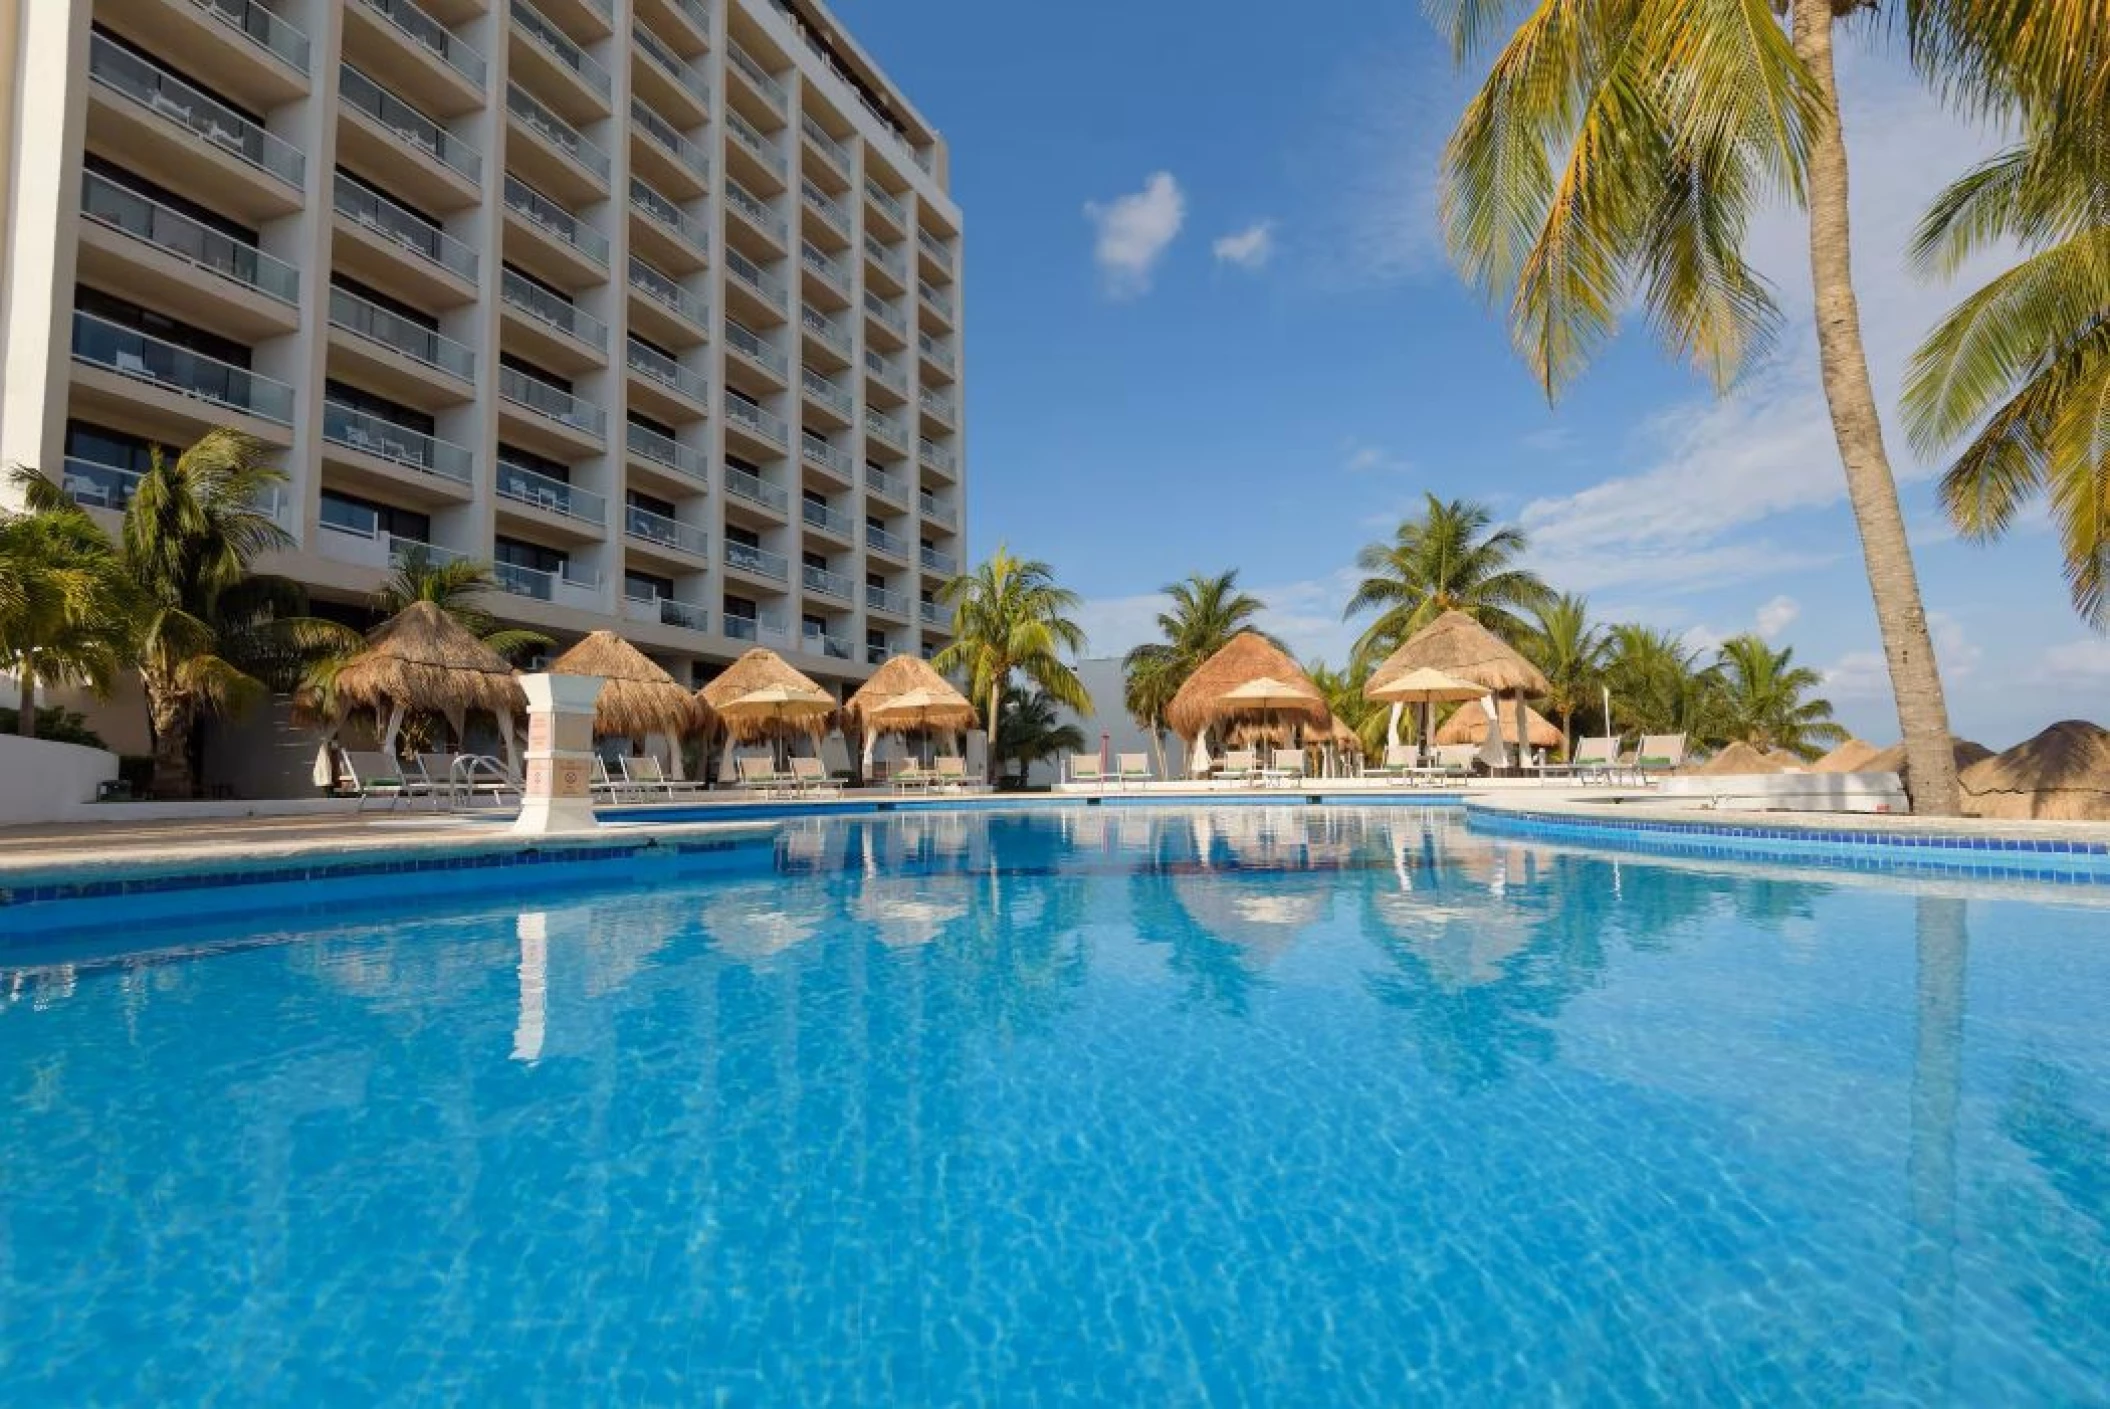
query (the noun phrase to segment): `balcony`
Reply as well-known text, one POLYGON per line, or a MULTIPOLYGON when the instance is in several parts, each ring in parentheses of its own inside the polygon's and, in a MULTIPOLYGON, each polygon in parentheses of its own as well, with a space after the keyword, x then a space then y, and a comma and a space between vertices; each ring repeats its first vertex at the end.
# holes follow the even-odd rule
POLYGON ((728 320, 725 326, 725 339, 729 348, 757 366, 768 371, 780 380, 788 376, 788 359, 786 354, 740 323, 728 320))
POLYGON ((728 207, 736 212, 760 233, 780 248, 784 247, 788 239, 788 223, 766 203, 743 188, 735 181, 728 179, 724 186, 728 207))
POLYGON ((478 258, 475 251, 407 209, 341 177, 334 184, 334 209, 382 238, 435 267, 473 284, 478 278, 478 258))
POLYGON ((916 232, 917 241, 922 251, 934 261, 938 268, 949 275, 954 268, 954 257, 952 251, 937 237, 927 230, 919 227, 916 232))
POLYGON ((630 620, 676 627, 698 632, 708 631, 708 613, 705 608, 673 598, 655 595, 646 597, 626 596, 625 611, 630 620))
POLYGON ((957 473, 957 460, 953 452, 926 437, 921 437, 918 443, 919 460, 925 465, 943 472, 949 476, 957 473))
POLYGON ((724 615, 721 619, 723 634, 730 639, 751 641, 766 640, 784 640, 786 633, 783 615, 779 612, 764 610, 752 616, 724 615))
POLYGON ((897 233, 905 232, 908 223, 906 209, 899 200, 868 176, 865 180, 864 187, 868 201, 893 225, 897 233))
POLYGON ((864 364, 869 374, 882 385, 890 389, 902 397, 906 397, 907 383, 905 371, 878 352, 867 348, 864 354, 864 364))
POLYGON ((559 28, 524 0, 511 0, 510 9, 514 32, 523 36, 546 64, 560 71, 606 103, 612 95, 612 82, 608 71, 584 51, 559 28))
POLYGON ((591 194, 606 186, 612 169, 609 155, 578 132, 516 83, 508 85, 507 110, 527 129, 540 138, 560 157, 597 179, 598 184, 591 194))
POLYGON ((610 245, 607 237, 582 222, 574 215, 509 174, 505 179, 504 198, 507 207, 559 242, 576 250, 598 267, 605 269, 609 263, 610 245))
POLYGON ((467 448, 380 418, 338 402, 324 402, 323 438, 326 442, 466 487, 474 482, 474 454, 467 448))
POLYGON ((839 262, 809 242, 801 242, 801 261, 807 270, 820 277, 824 284, 846 300, 851 286, 848 273, 839 262))
POLYGON ((728 496, 754 504, 779 515, 787 513, 789 500, 787 491, 763 480, 751 472, 728 465, 725 469, 725 491, 728 496))
POLYGON ((68 456, 63 462, 61 489, 76 503, 84 507, 121 511, 128 506, 141 476, 141 472, 68 456))
POLYGON ((847 424, 852 412, 852 397, 841 386, 820 373, 809 368, 802 368, 802 386, 805 393, 821 405, 837 412, 847 424))
POLYGON ((946 630, 950 630, 950 622, 939 603, 928 601, 919 602, 919 617, 924 624, 946 630))
POLYGON ((930 391, 924 391, 919 394, 919 404, 924 412, 938 421, 949 427, 955 424, 957 419, 957 405, 952 399, 930 391))
POLYGON ((906 450, 909 442, 905 428, 895 418, 868 406, 865 413, 865 426, 868 434, 898 449, 906 450))
POLYGON ((684 445, 654 429, 631 422, 627 426, 627 447, 631 455, 671 470, 684 478, 708 489, 708 472, 703 453, 695 447, 684 445))
POLYGON ((904 506, 908 501, 905 483, 900 477, 867 464, 864 474, 865 487, 870 494, 904 506))
POLYGON ((801 453, 803 461, 828 471, 846 483, 853 479, 854 471, 851 459, 844 451, 810 432, 802 432, 801 453))
POLYGON ((739 44, 728 41, 728 56, 732 69, 741 74, 768 106, 781 115, 788 115, 789 107, 788 95, 780 84, 751 56, 739 44))
POLYGON ((641 132, 669 158, 673 166, 693 180, 699 194, 707 189, 710 178, 710 164, 708 155, 685 136, 641 98, 633 97, 631 108, 633 129, 641 132))
POLYGON ((503 271, 501 290, 504 303, 544 326, 583 346, 602 353, 607 351, 608 333, 606 325, 582 309, 510 270, 503 271))
POLYGON ((918 331, 918 346, 922 356, 949 374, 956 371, 956 359, 953 351, 930 334, 918 331))
POLYGON ((910 601, 905 594, 868 583, 865 594, 866 604, 869 608, 906 618, 911 615, 910 601))
POLYGON ((511 367, 501 366, 499 373, 499 391, 502 399, 522 407, 558 424, 597 439, 605 437, 605 412, 556 386, 511 367))
POLYGON ((360 7, 384 20, 403 37, 441 62, 465 79, 480 92, 486 83, 487 63, 481 54, 411 0, 359 0, 360 7))
POLYGON ((868 261, 886 277, 881 281, 897 292, 905 290, 908 277, 906 257, 899 251, 888 247, 875 236, 868 232, 863 238, 863 245, 868 261))
POLYGON ((124 234, 200 270, 218 276, 296 309, 300 290, 298 269, 191 217, 130 190, 92 171, 84 174, 81 199, 82 215, 99 225, 124 234))
POLYGON ((727 539, 723 546, 724 559, 727 566, 770 580, 789 583, 788 560, 782 554, 727 539))
POLYGON ((957 529, 957 514, 953 507, 940 501, 927 491, 921 491, 918 497, 919 511, 924 519, 950 529, 957 529))
POLYGON ((726 418, 729 424, 742 429, 766 442, 779 446, 788 445, 788 432, 784 419, 753 403, 729 394, 726 400, 726 418))
POLYGON ((727 250, 726 255, 726 267, 736 280, 751 290, 780 313, 787 307, 788 297, 785 285, 735 250, 727 250))
POLYGON ((481 185, 483 167, 482 156, 478 151, 359 70, 346 63, 340 67, 340 96, 345 106, 360 113, 467 182, 481 185))
POLYGON ((781 188, 788 176, 788 161, 782 149, 737 113, 729 109, 725 113, 727 129, 740 150, 744 151, 774 180, 766 183, 781 188))
POLYGON ((465 555, 450 549, 382 531, 371 517, 362 526, 322 519, 316 547, 325 557, 385 571, 413 562, 441 565, 461 559, 465 555))
POLYGON ((73 318, 72 356, 75 361, 189 398, 284 426, 291 426, 295 392, 289 385, 93 315, 76 311, 73 318))
POLYGON ((853 644, 844 638, 808 626, 804 629, 802 638, 807 652, 839 660, 848 661, 854 659, 853 644))
POLYGON ((807 563, 802 568, 802 585, 807 590, 847 602, 854 600, 856 583, 849 576, 807 563))
POLYGON ((493 563, 493 573, 502 591, 510 594, 550 603, 587 610, 597 610, 600 606, 601 579, 598 573, 590 572, 581 577, 575 577, 569 564, 563 575, 501 561, 493 563))
POLYGON ((640 258, 633 256, 630 263, 629 283, 655 304, 686 321, 692 327, 707 334, 709 327, 709 306, 706 298, 683 287, 672 278, 640 258))
POLYGON ((497 466, 496 491, 499 497, 595 526, 606 526, 606 500, 598 494, 575 487, 564 481, 501 460, 497 466))
POLYGON ((161 68, 98 33, 90 35, 90 77, 97 85, 184 130, 186 142, 193 137, 281 184, 296 196, 303 188, 306 161, 299 149, 161 68))
POLYGON ((918 284, 919 295, 924 305, 937 312, 949 323, 954 317, 955 307, 951 298, 920 278, 918 284))
POLYGON ((700 70, 678 55, 674 48, 640 22, 635 28, 636 46, 693 105, 693 110, 699 121, 707 119, 711 105, 711 91, 709 83, 700 70))
POLYGON ((837 354, 840 358, 847 360, 851 352, 851 337, 847 330, 824 313, 808 305, 801 305, 801 321, 803 328, 823 346, 837 354))
POLYGON ((474 381, 475 355, 470 348, 340 288, 331 289, 329 324, 465 382, 474 381))
POLYGON ((958 561, 954 555, 929 547, 920 549, 919 558, 920 565, 926 570, 940 575, 951 576, 958 572, 958 561))
POLYGON ((910 556, 909 546, 904 540, 875 524, 867 523, 865 538, 868 549, 906 561, 910 556))
POLYGON ((676 238, 692 254, 699 257, 707 255, 710 247, 710 236, 706 227, 683 210, 672 200, 638 177, 632 176, 630 183, 630 198, 633 207, 642 213, 653 223, 676 238))
POLYGON ((820 216, 824 222, 846 238, 851 232, 850 217, 840 204, 809 180, 801 180, 801 195, 806 205, 820 216))
POLYGON ((708 537, 702 530, 661 514, 628 504, 625 508, 625 532, 627 537, 656 547, 699 557, 706 557, 708 553, 708 537))
POLYGON ((806 525, 827 533, 845 542, 855 542, 855 521, 849 516, 823 503, 808 499, 802 501, 802 519, 806 525))
POLYGON ((905 315, 891 304, 868 289, 864 295, 864 305, 867 313, 884 327, 891 330, 900 338, 905 338, 907 331, 907 323, 905 315))
POLYGON ((629 341, 627 349, 627 364, 629 368, 700 405, 708 403, 708 383, 701 373, 685 366, 657 349, 638 342, 634 338, 629 341))

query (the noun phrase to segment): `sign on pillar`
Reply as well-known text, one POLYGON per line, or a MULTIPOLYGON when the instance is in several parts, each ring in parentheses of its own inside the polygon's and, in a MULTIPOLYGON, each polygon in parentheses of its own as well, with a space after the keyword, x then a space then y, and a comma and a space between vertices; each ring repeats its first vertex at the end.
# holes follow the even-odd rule
POLYGON ((598 826, 591 798, 592 737, 596 701, 604 682, 600 677, 541 674, 519 677, 529 703, 529 735, 522 809, 513 831, 518 834, 547 834, 593 830, 598 826))

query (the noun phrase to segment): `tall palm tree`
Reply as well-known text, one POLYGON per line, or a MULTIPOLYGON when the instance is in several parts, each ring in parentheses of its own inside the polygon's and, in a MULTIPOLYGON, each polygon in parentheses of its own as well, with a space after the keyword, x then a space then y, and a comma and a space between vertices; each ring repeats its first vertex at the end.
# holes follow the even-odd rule
POLYGON ((1004 763, 1017 763, 1019 783, 1024 784, 1034 764, 1085 750, 1088 741, 1079 725, 1060 719, 1058 703, 1042 690, 1030 689, 1007 696, 999 726, 992 739, 990 752, 1000 774, 1004 763))
POLYGON ((1609 643, 1604 631, 1590 622, 1586 598, 1564 593, 1540 603, 1534 610, 1534 626, 1523 645, 1523 653, 1538 667, 1550 685, 1545 705, 1557 717, 1570 749, 1574 747, 1573 717, 1598 699, 1609 643))
POLYGON ((1346 619, 1375 608, 1379 613, 1354 646, 1354 660, 1365 665, 1375 662, 1448 610, 1460 610, 1511 642, 1523 639, 1528 629, 1522 616, 1548 595, 1546 584, 1534 573, 1517 565, 1529 547, 1525 531, 1513 526, 1495 527, 1491 511, 1485 505, 1460 499, 1445 501, 1430 493, 1422 517, 1401 521, 1390 541, 1366 545, 1357 555, 1357 567, 1365 576, 1343 612, 1346 619))
POLYGON ((1810 759, 1846 739, 1847 731, 1834 721, 1831 702, 1809 696, 1823 681, 1820 671, 1794 665, 1792 648, 1774 649, 1755 635, 1741 635, 1722 643, 1713 677, 1718 704, 1717 725, 1721 741, 1746 743, 1761 750, 1784 749, 1810 759))
POLYGON ((1169 604, 1155 619, 1163 639, 1134 647, 1124 658, 1124 704, 1133 718, 1153 738, 1160 776, 1164 774, 1163 736, 1167 729, 1163 712, 1191 674, 1238 635, 1249 629, 1266 607, 1260 599, 1237 588, 1238 569, 1231 569, 1212 576, 1196 573, 1163 588, 1169 604))
POLYGON ((1603 677, 1615 706, 1615 725, 1620 731, 1647 734, 1683 733, 1703 743, 1710 737, 1715 690, 1708 669, 1700 665, 1700 652, 1685 645, 1677 635, 1628 622, 1609 629, 1603 677))
POLYGON ((1389 708, 1370 701, 1363 692, 1370 672, 1367 667, 1350 666, 1336 670, 1322 660, 1313 660, 1305 665, 1307 675, 1325 700, 1330 713, 1354 732, 1368 755, 1380 754, 1385 741, 1389 708))
POLYGON ((133 591, 120 553, 92 518, 39 473, 25 467, 13 471, 13 483, 28 506, 26 513, 0 513, 0 659, 14 671, 19 684, 18 732, 24 737, 36 736, 36 686, 85 685, 100 698, 108 695, 120 670, 131 660, 133 591))
POLYGON ((126 564, 141 598, 136 624, 140 668, 153 742, 154 792, 162 796, 191 796, 193 729, 202 716, 236 712, 271 688, 291 688, 314 655, 345 649, 356 634, 335 623, 307 618, 303 590, 290 579, 255 573, 252 566, 267 553, 291 546, 291 538, 259 504, 286 476, 261 462, 262 444, 236 431, 216 428, 173 459, 156 446, 123 517, 122 540, 126 564))
MULTIPOLYGON (((1048 563, 1014 557, 1001 543, 988 560, 946 582, 940 598, 953 608, 952 641, 932 661, 938 671, 966 678, 971 697, 984 705, 983 721, 993 736, 1003 717, 1003 702, 1015 671, 1024 675, 1058 703, 1087 714, 1093 708, 1090 695, 1063 655, 1076 656, 1085 646, 1085 634, 1071 616, 1082 604, 1077 594, 1057 584, 1048 563)), ((997 781, 996 749, 991 747, 987 782, 997 781)))
MULTIPOLYGON (((1851 275, 1845 145, 1832 54, 1834 21, 1866 6, 1865 0, 1605 0, 1597 4, 1535 3, 1503 47, 1446 149, 1443 217, 1452 254, 1471 281, 1508 304, 1515 338, 1549 395, 1556 395, 1614 330, 1637 293, 1661 341, 1726 386, 1771 340, 1780 312, 1743 250, 1750 217, 1776 191, 1798 196, 1806 205, 1821 370, 1921 811, 1953 815, 1960 804, 1943 691, 1869 374, 1851 275), (1785 30, 1772 10, 1789 11, 1785 30)), ((1461 63, 1495 39, 1521 0, 1433 0, 1461 63)))
POLYGON ((1132 649, 1124 659, 1124 709, 1151 740, 1158 776, 1166 776, 1164 741, 1168 728, 1164 713, 1176 694, 1184 678, 1171 647, 1163 643, 1147 643, 1132 649))

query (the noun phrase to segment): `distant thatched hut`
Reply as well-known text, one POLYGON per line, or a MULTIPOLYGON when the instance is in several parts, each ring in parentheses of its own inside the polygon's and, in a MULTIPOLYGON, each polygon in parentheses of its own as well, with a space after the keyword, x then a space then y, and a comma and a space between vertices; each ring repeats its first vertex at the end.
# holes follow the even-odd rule
POLYGON ((509 753, 513 743, 513 718, 527 706, 512 665, 435 604, 419 600, 370 632, 366 650, 336 671, 331 692, 338 716, 366 708, 385 720, 381 747, 392 754, 405 715, 411 711, 436 712, 447 719, 459 738, 468 712, 481 711, 495 715, 509 753))
POLYGON ((925 660, 915 655, 899 654, 889 657, 843 706, 843 720, 863 736, 863 764, 869 772, 877 737, 890 732, 904 733, 919 729, 961 731, 975 728, 980 721, 975 706, 925 660), (891 719, 875 718, 873 713, 894 700, 919 696, 927 698, 927 707, 891 719))
POLYGON ((1722 749, 1705 762, 1682 770, 1689 776, 1736 776, 1758 774, 1777 774, 1787 771, 1787 766, 1772 755, 1761 751, 1747 743, 1735 742, 1722 749))
POLYGON ((1193 741, 1192 758, 1206 760, 1203 737, 1211 726, 1249 723, 1264 726, 1296 721, 1321 729, 1332 720, 1323 696, 1298 663, 1279 647, 1253 631, 1240 634, 1196 669, 1166 707, 1166 722, 1181 738, 1193 741), (1263 706, 1224 698, 1240 688, 1263 680, 1276 682, 1287 689, 1263 706))
MULTIPOLYGON (((1904 743, 1900 743, 1880 752, 1866 762, 1861 771, 1874 772, 1896 772, 1909 796, 1911 790, 1911 780, 1904 743)), ((1951 745, 1956 769, 1959 776, 1978 763, 1993 756, 1993 751, 1980 744, 1952 736, 1951 745)))
POLYGON ((1850 738, 1811 765, 1812 771, 1823 773, 1848 773, 1874 771, 1870 766, 1880 752, 1875 746, 1857 738, 1850 738))
POLYGON ((726 741, 719 777, 730 775, 733 745, 766 742, 788 746, 797 739, 820 740, 831 727, 837 707, 833 695, 771 651, 760 647, 749 650, 698 693, 725 731, 726 741))
POLYGON ((2083 721, 2064 721, 2000 755, 1982 760, 1965 770, 1961 779, 1966 813, 1989 818, 2082 821, 2110 821, 2110 731, 2083 721))
POLYGON ((596 702, 595 734, 628 736, 639 739, 655 734, 674 739, 704 731, 712 720, 709 710, 698 697, 624 639, 606 630, 595 630, 549 665, 552 674, 602 677, 605 683, 596 702))
MULTIPOLYGON (((1490 723, 1486 710, 1476 702, 1462 705, 1437 729, 1433 740, 1439 744, 1479 744, 1486 740, 1490 723)), ((1564 746, 1565 738, 1558 727, 1534 709, 1525 707, 1525 740, 1532 748, 1559 748, 1564 746)), ((1513 721, 1505 720, 1505 733, 1514 734, 1513 721)))
POLYGON ((1551 685, 1535 665, 1464 612, 1448 611, 1404 643, 1373 672, 1366 686, 1366 693, 1379 691, 1403 674, 1427 668, 1481 687, 1490 695, 1514 700, 1514 713, 1499 726, 1505 743, 1523 734, 1527 727, 1527 697, 1547 695, 1551 685))

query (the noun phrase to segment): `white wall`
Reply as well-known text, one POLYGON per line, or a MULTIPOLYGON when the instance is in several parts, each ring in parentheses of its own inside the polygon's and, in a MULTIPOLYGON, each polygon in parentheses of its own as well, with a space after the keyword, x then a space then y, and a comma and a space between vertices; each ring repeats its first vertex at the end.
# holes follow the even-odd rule
POLYGON ((76 817, 93 805, 98 783, 118 777, 118 757, 112 753, 80 746, 0 734, 0 826, 64 820, 76 817))

